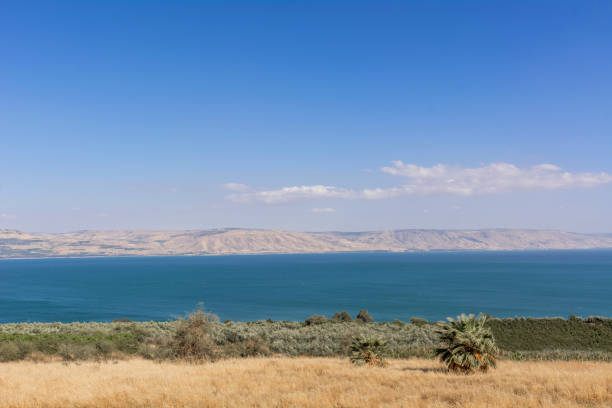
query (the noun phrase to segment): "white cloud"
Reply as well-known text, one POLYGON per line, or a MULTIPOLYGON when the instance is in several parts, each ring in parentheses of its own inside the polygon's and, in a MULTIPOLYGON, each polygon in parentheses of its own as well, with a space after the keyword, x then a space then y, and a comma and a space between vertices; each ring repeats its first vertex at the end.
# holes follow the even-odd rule
POLYGON ((0 218, 10 220, 16 219, 17 217, 15 215, 11 214, 4 213, 0 213, 0 218))
POLYGON ((312 207, 311 212, 316 213, 332 213, 336 211, 334 210, 336 209, 327 207, 328 208, 313 208, 312 207))
POLYGON ((281 203, 306 199, 319 198, 359 198, 353 196, 354 192, 350 190, 331 186, 317 185, 311 186, 298 186, 286 187, 276 190, 267 190, 248 193, 232 194, 226 197, 232 201, 241 202, 259 201, 268 204, 281 203))
POLYGON ((591 187, 612 182, 612 175, 603 172, 597 173, 574 173, 564 172, 560 167, 550 164, 541 164, 526 168, 520 168, 514 165, 506 163, 496 163, 476 168, 469 168, 451 167, 441 164, 428 168, 406 163, 395 161, 392 167, 382 167, 384 173, 406 177, 410 183, 403 186, 405 191, 423 194, 429 194, 438 193, 464 195, 486 194, 525 190, 550 190, 568 188, 576 188, 591 187))
POLYGON ((249 190, 249 188, 247 185, 239 183, 227 183, 222 186, 226 190, 238 192, 243 192, 249 190))
POLYGON ((389 198, 405 195, 425 195, 438 194, 468 196, 518 191, 539 190, 549 190, 593 187, 612 182, 612 175, 603 172, 595 173, 571 173, 551 164, 541 164, 525 168, 520 168, 512 164, 504 163, 494 163, 475 168, 452 167, 441 164, 431 167, 423 167, 412 164, 406 164, 401 161, 394 161, 391 166, 381 168, 382 173, 403 177, 406 181, 402 185, 388 188, 350 189, 340 187, 321 185, 283 187, 279 189, 245 192, 229 195, 228 199, 238 202, 260 202, 272 204, 321 198, 366 199, 372 200, 389 198))

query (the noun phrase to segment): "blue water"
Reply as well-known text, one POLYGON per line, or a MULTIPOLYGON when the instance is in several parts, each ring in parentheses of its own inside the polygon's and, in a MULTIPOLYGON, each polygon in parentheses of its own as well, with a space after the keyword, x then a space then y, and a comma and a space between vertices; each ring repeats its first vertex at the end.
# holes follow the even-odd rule
POLYGON ((361 309, 368 309, 376 320, 408 319, 412 316, 438 320, 464 312, 471 313, 485 312, 499 317, 527 316, 612 315, 612 251, 544 251, 526 252, 385 253, 184 257, 10 260, 0 261, 0 322, 35 321, 105 321, 126 317, 136 320, 164 320, 183 315, 197 307, 198 302, 204 302, 206 309, 219 315, 221 319, 244 320, 302 320, 313 314, 331 315, 336 311, 346 310, 353 315, 361 309))

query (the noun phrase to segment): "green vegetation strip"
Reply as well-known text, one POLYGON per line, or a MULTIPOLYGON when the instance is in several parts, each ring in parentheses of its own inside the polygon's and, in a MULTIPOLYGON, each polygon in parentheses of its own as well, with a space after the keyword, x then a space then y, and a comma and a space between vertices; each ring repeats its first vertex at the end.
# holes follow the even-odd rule
MULTIPOLYGON (((34 323, 0 324, 0 361, 11 361, 43 355, 60 357, 65 360, 77 360, 119 358, 123 355, 136 355, 153 359, 171 359, 184 357, 182 349, 188 343, 198 350, 188 355, 199 355, 207 359, 278 354, 292 356, 351 356, 351 344, 355 338, 377 338, 385 340, 387 357, 420 357, 433 358, 435 349, 440 343, 435 324, 421 319, 413 319, 409 322, 367 322, 363 320, 352 321, 345 315, 337 313, 336 318, 329 319, 315 315, 305 322, 271 321, 218 323, 213 316, 205 314, 201 338, 194 339, 187 325, 191 320, 161 322, 63 323, 34 323)), ((489 319, 487 323, 493 334, 502 358, 516 359, 571 360, 595 360, 612 361, 612 319, 598 317, 580 318, 572 316, 568 319, 556 318, 535 318, 489 319)))

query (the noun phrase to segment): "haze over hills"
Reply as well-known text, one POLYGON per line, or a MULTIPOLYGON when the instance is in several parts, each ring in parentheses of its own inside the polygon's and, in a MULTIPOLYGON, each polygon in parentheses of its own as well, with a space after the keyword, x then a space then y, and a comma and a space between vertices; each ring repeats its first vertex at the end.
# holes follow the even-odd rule
POLYGON ((512 250, 612 248, 612 237, 604 235, 582 234, 548 230, 506 229, 462 230, 402 230, 359 232, 295 232, 276 230, 237 229, 211 229, 213 230, 155 231, 121 230, 81 231, 65 233, 31 233, 14 230, 0 230, 0 258, 65 257, 185 255, 239 254, 352 252, 359 251, 387 251, 392 252, 446 250, 512 250))

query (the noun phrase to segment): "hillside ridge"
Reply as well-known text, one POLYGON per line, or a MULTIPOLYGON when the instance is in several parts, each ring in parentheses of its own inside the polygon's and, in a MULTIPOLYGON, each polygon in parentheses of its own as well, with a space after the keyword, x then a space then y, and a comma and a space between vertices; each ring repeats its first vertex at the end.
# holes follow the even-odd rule
POLYGON ((397 252, 445 250, 527 250, 612 248, 612 236, 583 234, 551 230, 508 229, 475 229, 453 230, 410 229, 357 232, 298 232, 278 230, 224 228, 203 230, 88 230, 63 233, 32 233, 15 230, 0 230, 0 258, 83 257, 118 256, 205 255, 231 254, 306 253, 378 251, 397 252))

